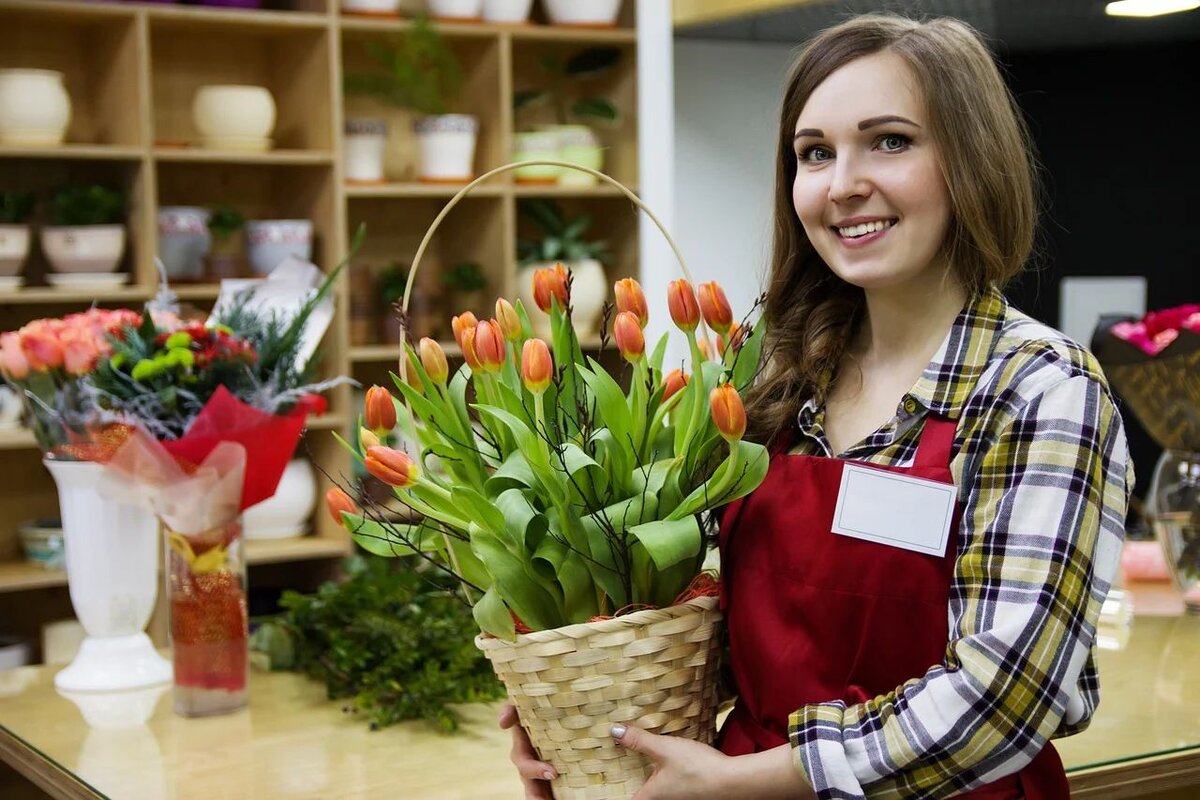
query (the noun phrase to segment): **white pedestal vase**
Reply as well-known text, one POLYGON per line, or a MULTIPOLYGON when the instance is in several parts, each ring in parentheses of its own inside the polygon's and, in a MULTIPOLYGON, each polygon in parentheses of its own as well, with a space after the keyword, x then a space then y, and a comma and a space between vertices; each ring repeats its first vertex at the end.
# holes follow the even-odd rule
POLYGON ((105 467, 91 462, 56 461, 48 459, 44 462, 58 488, 64 535, 69 591, 75 612, 87 634, 74 661, 55 676, 55 687, 67 691, 117 691, 171 682, 172 665, 159 656, 148 636, 143 632, 153 610, 157 593, 158 559, 158 521, 150 511, 121 504, 102 496, 98 489, 105 467))
POLYGON ((423 117, 417 120, 414 126, 417 135, 419 155, 418 176, 422 182, 449 183, 469 182, 474 176, 474 156, 480 121, 474 116, 458 114, 447 114, 423 117))
POLYGON ((344 177, 347 182, 373 184, 385 182, 384 166, 388 131, 386 122, 382 119, 362 118, 346 119, 344 135, 344 177))
POLYGON ((310 462, 303 458, 295 458, 288 463, 273 496, 247 509, 243 514, 244 534, 247 540, 288 538, 305 535, 308 531, 309 521, 317 501, 317 484, 315 472, 310 462))
MULTIPOLYGON (((582 340, 599 336, 598 328, 604 304, 608 296, 609 284, 602 264, 594 258, 564 263, 573 275, 571 294, 572 315, 571 320, 578 337, 582 340)), ((528 313, 536 335, 548 340, 550 336, 550 316, 538 309, 533 294, 533 275, 538 268, 553 267, 555 263, 538 263, 522 268, 518 274, 518 294, 528 313)))
POLYGON ((57 71, 34 69, 2 69, 0 73, 0 143, 19 146, 55 146, 63 143, 71 115, 71 103, 63 82, 63 74, 57 71))

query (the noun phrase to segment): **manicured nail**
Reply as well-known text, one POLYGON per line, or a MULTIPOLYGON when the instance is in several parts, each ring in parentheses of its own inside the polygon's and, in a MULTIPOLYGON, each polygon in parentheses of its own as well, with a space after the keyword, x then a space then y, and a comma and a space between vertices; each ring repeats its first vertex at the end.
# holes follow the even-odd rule
POLYGON ((619 724, 613 724, 610 730, 611 736, 616 740, 622 739, 626 733, 626 726, 619 724))
POLYGON ((543 779, 549 781, 554 779, 554 773, 550 770, 545 770, 542 774, 543 779))

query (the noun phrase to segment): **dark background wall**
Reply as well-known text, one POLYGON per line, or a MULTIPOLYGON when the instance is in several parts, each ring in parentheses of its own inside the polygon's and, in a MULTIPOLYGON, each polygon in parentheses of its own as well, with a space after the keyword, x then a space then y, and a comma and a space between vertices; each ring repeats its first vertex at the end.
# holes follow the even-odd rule
MULTIPOLYGON (((1001 53, 1014 91, 1026 112, 1044 170, 1046 202, 1041 263, 1008 288, 1007 294, 1016 306, 1048 324, 1058 326, 1060 276, 1147 276, 1147 309, 1200 301, 1200 109, 1200 42, 1046 53, 1001 53)), ((1159 451, 1129 411, 1124 416, 1137 474, 1137 495, 1145 495, 1159 451)))

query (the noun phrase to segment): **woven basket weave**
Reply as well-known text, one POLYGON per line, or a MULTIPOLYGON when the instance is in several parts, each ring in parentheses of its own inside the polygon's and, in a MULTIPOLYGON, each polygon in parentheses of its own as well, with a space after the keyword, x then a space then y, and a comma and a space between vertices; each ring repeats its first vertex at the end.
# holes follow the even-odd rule
POLYGON ((551 783, 556 800, 602 800, 631 797, 652 773, 650 760, 615 743, 609 734, 612 723, 631 723, 658 734, 674 734, 710 745, 714 739, 717 698, 719 627, 721 617, 715 597, 701 597, 676 606, 642 611, 605 620, 519 635, 515 643, 481 636, 475 640, 507 688, 522 723, 541 759, 553 765, 560 776, 551 783))

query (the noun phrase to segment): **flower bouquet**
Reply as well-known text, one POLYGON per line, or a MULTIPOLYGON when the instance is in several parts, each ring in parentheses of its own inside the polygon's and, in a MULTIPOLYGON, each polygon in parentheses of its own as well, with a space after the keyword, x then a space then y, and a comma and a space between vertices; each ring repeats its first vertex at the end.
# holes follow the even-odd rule
POLYGON ((1139 320, 1103 321, 1093 336, 1092 348, 1112 384, 1153 440, 1164 450, 1155 468, 1147 500, 1152 522, 1173 575, 1189 606, 1200 610, 1200 305, 1187 305, 1150 312, 1139 320))
POLYGON ((593 358, 585 359, 570 320, 572 276, 562 265, 535 273, 533 294, 539 309, 550 316, 551 342, 536 338, 526 309, 500 298, 494 319, 480 321, 468 312, 453 318, 453 328, 465 363, 451 374, 443 348, 429 338, 406 346, 395 385, 402 403, 380 387, 370 389, 358 441, 344 445, 419 518, 410 524, 391 521, 375 507, 359 511, 345 494, 332 489, 329 506, 362 547, 379 555, 410 555, 457 576, 482 633, 477 641, 504 682, 535 747, 559 771, 553 787, 557 797, 629 797, 649 776, 649 762, 614 745, 608 731, 613 722, 632 722, 652 730, 711 742, 714 722, 719 617, 714 579, 701 572, 706 553, 700 515, 748 493, 762 481, 769 461, 764 447, 741 440, 746 417, 738 392, 757 371, 762 326, 738 325, 719 285, 674 281, 668 292, 669 315, 688 340, 691 373, 664 368, 667 335, 648 351, 643 330, 649 318, 648 302, 634 279, 617 281, 613 337, 627 368, 627 389, 593 358), (397 424, 412 452, 379 444, 379 432, 397 424), (701 316, 719 337, 707 358, 702 349, 701 316))

